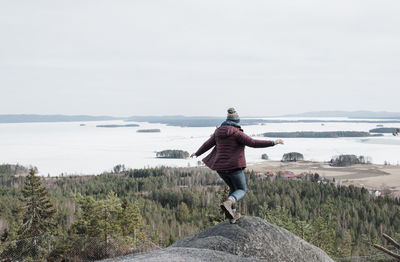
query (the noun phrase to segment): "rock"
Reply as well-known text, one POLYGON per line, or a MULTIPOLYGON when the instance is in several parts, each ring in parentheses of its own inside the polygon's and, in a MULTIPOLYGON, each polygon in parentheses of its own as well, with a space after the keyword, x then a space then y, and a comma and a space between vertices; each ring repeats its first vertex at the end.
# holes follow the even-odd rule
POLYGON ((110 259, 100 261, 103 262, 132 262, 136 261, 147 262, 164 262, 168 261, 185 262, 206 262, 204 261, 213 262, 215 261, 220 262, 234 262, 238 261, 249 262, 261 262, 266 260, 261 260, 253 257, 245 258, 224 252, 206 249, 192 248, 178 248, 170 247, 162 250, 137 255, 133 255, 110 259))
POLYGON ((236 224, 231 224, 227 221, 221 223, 204 231, 193 237, 183 239, 175 243, 173 247, 192 247, 207 249, 217 250, 237 255, 243 257, 248 257, 252 256, 269 261, 334 261, 328 257, 324 251, 310 244, 286 230, 275 225, 269 223, 261 218, 245 216, 238 220, 236 224))
POLYGON ((165 249, 144 254, 128 256, 105 261, 112 261, 127 262, 134 261, 147 261, 151 262, 162 261, 272 261, 315 261, 328 262, 333 261, 324 251, 310 244, 286 230, 270 223, 260 218, 243 216, 236 224, 231 224, 227 221, 218 224, 194 236, 180 240, 171 246, 165 249))

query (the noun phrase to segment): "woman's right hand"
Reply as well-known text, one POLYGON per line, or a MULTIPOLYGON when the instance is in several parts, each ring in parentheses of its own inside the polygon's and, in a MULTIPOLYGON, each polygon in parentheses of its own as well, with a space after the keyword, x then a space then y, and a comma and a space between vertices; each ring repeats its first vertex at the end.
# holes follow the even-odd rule
POLYGON ((195 153, 192 153, 190 156, 190 158, 192 158, 196 156, 195 153))
POLYGON ((275 143, 275 145, 280 144, 284 144, 284 141, 282 139, 278 139, 274 141, 275 143))

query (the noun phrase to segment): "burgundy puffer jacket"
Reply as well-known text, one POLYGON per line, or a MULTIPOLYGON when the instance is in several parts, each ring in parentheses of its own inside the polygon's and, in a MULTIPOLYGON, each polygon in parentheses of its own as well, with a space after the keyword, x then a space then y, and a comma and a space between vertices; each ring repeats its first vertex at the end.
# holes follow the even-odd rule
POLYGON ((276 144, 272 141, 260 140, 253 139, 245 134, 240 128, 228 125, 224 125, 216 129, 214 133, 198 150, 194 155, 199 156, 207 151, 214 146, 215 146, 210 154, 203 159, 203 161, 210 169, 220 171, 227 171, 246 167, 246 163, 244 150, 246 146, 257 148, 273 146, 276 144))

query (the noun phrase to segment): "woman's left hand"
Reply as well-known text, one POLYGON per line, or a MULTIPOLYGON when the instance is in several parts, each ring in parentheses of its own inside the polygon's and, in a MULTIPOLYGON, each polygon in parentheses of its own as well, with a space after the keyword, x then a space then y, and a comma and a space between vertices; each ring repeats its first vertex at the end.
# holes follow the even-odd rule
POLYGON ((190 156, 190 158, 192 158, 196 156, 195 153, 192 153, 190 156))
POLYGON ((284 144, 284 141, 282 139, 278 139, 274 141, 275 143, 275 145, 280 144, 284 144))

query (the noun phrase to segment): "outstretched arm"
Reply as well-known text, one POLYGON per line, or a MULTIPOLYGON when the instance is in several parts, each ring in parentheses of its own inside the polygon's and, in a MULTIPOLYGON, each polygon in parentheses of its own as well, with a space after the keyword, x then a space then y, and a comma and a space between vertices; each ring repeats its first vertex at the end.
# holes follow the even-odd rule
POLYGON ((278 139, 274 141, 262 140, 258 140, 254 139, 247 135, 242 132, 240 132, 237 134, 237 138, 238 142, 247 146, 257 148, 268 147, 273 146, 277 144, 281 144, 285 143, 282 141, 284 140, 278 139))
POLYGON ((197 151, 190 156, 191 157, 195 156, 197 157, 201 155, 202 154, 207 151, 214 146, 215 146, 216 142, 215 139, 215 135, 213 134, 197 151))

